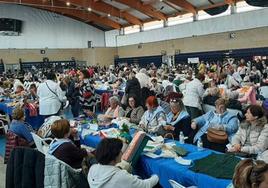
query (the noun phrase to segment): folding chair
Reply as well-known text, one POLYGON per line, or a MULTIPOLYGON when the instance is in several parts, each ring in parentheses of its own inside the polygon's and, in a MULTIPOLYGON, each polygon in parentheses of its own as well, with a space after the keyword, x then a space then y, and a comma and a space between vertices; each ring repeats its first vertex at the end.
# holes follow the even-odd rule
POLYGON ((259 88, 259 91, 260 95, 264 97, 265 99, 268 98, 268 86, 263 86, 259 88))
POLYGON ((50 138, 44 138, 44 139, 40 137, 36 134, 35 133, 31 133, 33 137, 34 141, 38 151, 44 154, 47 154, 49 148, 49 144, 45 142, 47 141, 51 141, 54 139, 50 138))

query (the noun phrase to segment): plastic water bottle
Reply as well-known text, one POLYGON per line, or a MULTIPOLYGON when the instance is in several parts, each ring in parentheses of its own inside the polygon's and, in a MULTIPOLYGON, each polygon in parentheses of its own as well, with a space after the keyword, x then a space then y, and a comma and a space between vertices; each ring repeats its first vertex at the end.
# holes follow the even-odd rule
POLYGON ((181 131, 179 136, 180 144, 184 144, 184 135, 182 131, 181 131))
POLYGON ((259 151, 256 157, 256 160, 263 160, 262 152, 260 151, 259 151))
POLYGON ((198 151, 202 151, 203 149, 203 143, 201 139, 199 138, 197 142, 198 151))
POLYGON ((79 124, 77 126, 77 132, 75 136, 74 135, 74 139, 75 141, 80 140, 80 137, 79 136, 82 132, 82 126, 83 125, 79 124))

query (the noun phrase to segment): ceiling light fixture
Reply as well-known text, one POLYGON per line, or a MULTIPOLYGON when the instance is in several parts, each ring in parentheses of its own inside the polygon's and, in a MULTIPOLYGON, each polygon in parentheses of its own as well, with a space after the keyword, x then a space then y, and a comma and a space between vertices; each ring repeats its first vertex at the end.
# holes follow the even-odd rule
POLYGON ((89 11, 93 11, 92 10, 89 6, 87 10, 89 11))
POLYGON ((70 6, 70 2, 66 2, 66 5, 69 6, 70 6))
POLYGON ((106 16, 110 17, 112 15, 109 14, 106 16))

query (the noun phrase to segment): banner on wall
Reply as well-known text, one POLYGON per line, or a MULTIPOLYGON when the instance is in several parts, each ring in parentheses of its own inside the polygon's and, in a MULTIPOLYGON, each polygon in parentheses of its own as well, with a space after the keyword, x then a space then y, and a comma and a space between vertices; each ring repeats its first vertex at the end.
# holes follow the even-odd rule
POLYGON ((199 63, 199 57, 194 57, 196 58, 188 58, 188 64, 195 64, 199 63))

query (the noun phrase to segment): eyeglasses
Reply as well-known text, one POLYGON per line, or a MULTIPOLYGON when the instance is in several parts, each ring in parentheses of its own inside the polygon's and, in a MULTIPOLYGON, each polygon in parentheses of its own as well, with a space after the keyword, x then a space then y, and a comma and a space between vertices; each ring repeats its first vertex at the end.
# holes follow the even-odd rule
POLYGON ((170 102, 176 103, 180 101, 179 100, 174 98, 175 99, 170 99, 170 102))

